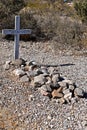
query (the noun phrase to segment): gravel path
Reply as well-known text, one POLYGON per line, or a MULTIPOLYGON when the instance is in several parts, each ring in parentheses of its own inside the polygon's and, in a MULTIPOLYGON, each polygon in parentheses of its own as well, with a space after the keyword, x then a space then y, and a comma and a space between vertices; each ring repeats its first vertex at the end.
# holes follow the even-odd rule
MULTIPOLYGON (((85 95, 85 98, 81 98, 76 102, 72 102, 68 104, 60 104, 55 100, 51 100, 47 97, 42 95, 28 84, 22 84, 18 82, 11 77, 9 75, 9 71, 5 71, 3 68, 5 61, 14 59, 13 58, 13 42, 2 41, 1 43, 0 41, 0 130, 87 130, 87 95, 85 95)), ((79 51, 78 55, 73 55, 75 54, 70 51, 72 50, 58 50, 58 54, 55 54, 50 42, 45 43, 41 43, 37 42, 38 43, 28 42, 20 42, 20 57, 21 57, 29 61, 34 60, 37 62, 41 64, 54 65, 58 65, 59 71, 61 74, 71 80, 75 81, 76 84, 87 92, 87 56, 82 54, 83 53, 79 51)))

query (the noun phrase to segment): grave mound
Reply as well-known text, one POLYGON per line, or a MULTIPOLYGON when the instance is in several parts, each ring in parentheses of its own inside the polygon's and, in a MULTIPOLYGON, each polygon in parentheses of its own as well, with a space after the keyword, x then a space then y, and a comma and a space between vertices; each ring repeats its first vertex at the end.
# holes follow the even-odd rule
POLYGON ((4 64, 4 69, 7 70, 11 70, 11 74, 16 77, 17 77, 19 82, 24 83, 29 83, 34 88, 38 90, 43 96, 47 96, 51 99, 57 99, 58 102, 63 104, 64 103, 68 103, 74 100, 75 101, 79 100, 77 99, 79 98, 83 98, 85 93, 84 90, 76 85, 75 82, 72 81, 61 75, 58 70, 58 67, 53 67, 39 64, 34 61, 29 62, 24 60, 20 58, 12 61, 6 61, 5 66, 4 64))

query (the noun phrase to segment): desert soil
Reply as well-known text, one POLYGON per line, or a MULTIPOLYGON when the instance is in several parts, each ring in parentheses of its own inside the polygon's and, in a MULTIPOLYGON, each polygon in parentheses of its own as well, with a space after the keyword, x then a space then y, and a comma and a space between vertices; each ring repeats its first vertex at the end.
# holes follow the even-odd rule
MULTIPOLYGON (((15 77, 11 77, 10 74, 9 70, 4 70, 3 67, 6 61, 11 60, 13 59, 14 53, 14 43, 13 41, 9 41, 1 40, 0 43, 0 130, 87 130, 87 95, 86 93, 84 98, 78 98, 80 99, 76 102, 71 102, 67 104, 59 104, 55 99, 51 99, 51 100, 46 96, 41 95, 38 91, 33 88, 28 84, 23 84, 14 79, 16 78, 15 77)), ((64 76, 73 81, 74 81, 81 89, 82 87, 87 94, 87 52, 79 51, 73 49, 73 51, 68 48, 65 50, 57 48, 56 49, 57 53, 55 53, 55 51, 51 43, 49 42, 20 42, 20 57, 28 61, 32 61, 33 60, 39 63, 40 64, 58 65, 59 73, 64 76)))

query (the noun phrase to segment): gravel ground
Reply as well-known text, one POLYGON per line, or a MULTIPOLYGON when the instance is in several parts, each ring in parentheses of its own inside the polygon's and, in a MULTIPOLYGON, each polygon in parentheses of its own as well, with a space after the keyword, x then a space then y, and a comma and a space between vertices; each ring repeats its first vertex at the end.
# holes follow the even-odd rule
MULTIPOLYGON (((87 130, 87 93, 84 98, 80 98, 77 103, 72 101, 72 102, 68 104, 61 104, 57 103, 57 100, 51 100, 47 97, 42 95, 28 84, 22 84, 9 75, 9 71, 5 71, 3 68, 5 61, 14 59, 13 58, 13 50, 14 44, 11 40, 10 42, 5 41, 1 41, 0 44, 0 130, 87 130)), ((58 48, 58 52, 56 55, 50 42, 46 42, 42 43, 38 42, 37 43, 29 42, 20 42, 20 57, 21 57, 29 61, 34 60, 39 63, 41 64, 50 65, 58 65, 59 71, 62 75, 75 82, 79 87, 83 88, 85 92, 87 92, 87 56, 85 51, 84 55, 82 51, 73 51, 69 50, 69 48, 66 50, 59 50, 58 48)))

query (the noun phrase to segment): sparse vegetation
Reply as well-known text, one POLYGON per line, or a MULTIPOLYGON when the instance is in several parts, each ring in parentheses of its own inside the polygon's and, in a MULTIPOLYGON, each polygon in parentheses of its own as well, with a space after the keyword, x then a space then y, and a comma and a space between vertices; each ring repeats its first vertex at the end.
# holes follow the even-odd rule
POLYGON ((0 0, 0 31, 3 27, 4 28, 8 27, 9 29, 9 27, 12 28, 14 24, 13 19, 14 21, 14 15, 18 14, 19 11, 24 7, 25 7, 25 3, 24 0, 7 0, 9 1, 5 0, 0 0))
POLYGON ((75 9, 78 15, 81 17, 83 23, 84 21, 86 24, 87 20, 87 0, 82 0, 84 1, 80 0, 77 0, 79 1, 75 1, 74 4, 75 9))
MULTIPOLYGON (((72 44, 70 45, 77 44, 82 44, 83 42, 83 36, 86 31, 83 24, 80 23, 80 19, 78 17, 78 13, 75 12, 79 12, 80 8, 76 8, 78 7, 78 1, 73 8, 73 6, 66 5, 68 4, 62 0, 46 0, 48 1, 42 0, 20 0, 16 1, 12 0, 5 1, 7 0, 0 0, 1 1, 0 4, 0 27, 1 31, 3 28, 14 28, 14 16, 18 14, 21 16, 21 28, 31 28, 33 31, 33 36, 34 40, 39 40, 43 39, 48 40, 52 40, 56 42, 58 42, 62 44, 72 44)), ((26 36, 21 36, 21 39, 27 40, 31 39, 29 35, 24 35, 26 36)), ((86 11, 86 1, 84 5, 85 11, 86 11)), ((86 20, 86 12, 83 11, 85 13, 84 16, 86 20)), ((85 38, 84 41, 86 41, 85 38)), ((80 16, 80 13, 79 14, 80 16)))

